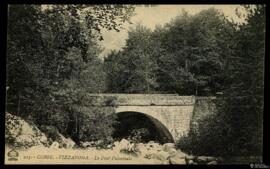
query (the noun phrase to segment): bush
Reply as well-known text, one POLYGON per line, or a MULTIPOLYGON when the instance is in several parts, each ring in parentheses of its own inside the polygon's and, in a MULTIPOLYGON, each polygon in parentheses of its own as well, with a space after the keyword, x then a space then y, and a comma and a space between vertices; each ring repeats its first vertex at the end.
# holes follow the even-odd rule
POLYGON ((54 141, 61 139, 59 135, 59 133, 58 129, 54 126, 49 126, 41 125, 40 128, 41 131, 46 134, 47 138, 49 138, 53 140, 54 141))
POLYGON ((226 145, 226 142, 230 140, 228 140, 228 135, 230 130, 226 124, 222 123, 220 123, 218 118, 216 117, 218 116, 210 116, 198 121, 197 126, 193 126, 188 134, 180 139, 176 145, 179 148, 183 151, 189 154, 197 155, 218 156, 230 155, 231 152, 226 145))
POLYGON ((227 114, 222 114, 218 113, 214 116, 209 116, 205 118, 198 121, 197 125, 192 127, 189 133, 185 136, 177 143, 177 147, 183 151, 190 154, 197 155, 220 156, 245 156, 262 155, 260 151, 262 142, 261 137, 259 132, 257 137, 251 137, 249 133, 254 133, 253 129, 247 127, 242 129, 243 124, 248 124, 243 117, 239 123, 239 129, 231 125, 232 121, 236 121, 235 119, 229 118, 227 114), (243 130, 245 132, 239 132, 243 130))
POLYGON ((131 136, 130 134, 129 139, 130 140, 131 140, 136 143, 144 142, 147 138, 148 135, 149 137, 149 133, 150 134, 148 129, 146 128, 140 128, 138 129, 134 129, 130 131, 131 136))
POLYGON ((93 107, 95 106, 89 107, 78 106, 73 108, 70 112, 70 114, 67 125, 67 135, 68 135, 78 144, 81 142, 88 142, 101 140, 107 142, 108 139, 107 138, 112 136, 114 129, 113 125, 116 123, 116 117, 114 113, 114 109, 111 107, 93 107))

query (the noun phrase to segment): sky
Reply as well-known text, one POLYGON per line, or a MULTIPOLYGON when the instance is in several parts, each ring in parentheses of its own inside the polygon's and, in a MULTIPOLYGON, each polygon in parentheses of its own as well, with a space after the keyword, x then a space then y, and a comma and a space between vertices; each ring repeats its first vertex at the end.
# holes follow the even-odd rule
POLYGON ((242 22, 242 20, 238 18, 235 12, 236 8, 241 9, 239 5, 161 5, 149 6, 137 5, 135 8, 135 15, 131 19, 132 24, 124 24, 122 29, 118 32, 112 30, 110 31, 104 29, 101 31, 103 36, 104 40, 100 42, 100 44, 104 50, 103 51, 100 56, 103 58, 112 50, 120 50, 125 44, 126 40, 128 37, 128 32, 131 28, 136 26, 137 22, 153 30, 158 25, 163 25, 171 20, 181 13, 183 9, 192 15, 197 13, 205 9, 213 7, 219 10, 224 13, 224 15, 230 19, 232 19, 237 22, 242 22))

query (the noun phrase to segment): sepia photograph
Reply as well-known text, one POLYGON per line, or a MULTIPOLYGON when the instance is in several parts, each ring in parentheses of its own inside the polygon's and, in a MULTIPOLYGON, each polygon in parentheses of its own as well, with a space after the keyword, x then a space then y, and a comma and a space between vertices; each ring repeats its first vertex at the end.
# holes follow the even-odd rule
POLYGON ((263 162, 263 128, 265 59, 266 5, 260 4, 221 4, 194 5, 174 4, 66 4, 8 4, 7 9, 7 30, 5 118, 5 148, 4 161, 6 165, 15 164, 145 164, 168 165, 214 165, 241 164, 248 165, 252 168, 269 168, 263 162))

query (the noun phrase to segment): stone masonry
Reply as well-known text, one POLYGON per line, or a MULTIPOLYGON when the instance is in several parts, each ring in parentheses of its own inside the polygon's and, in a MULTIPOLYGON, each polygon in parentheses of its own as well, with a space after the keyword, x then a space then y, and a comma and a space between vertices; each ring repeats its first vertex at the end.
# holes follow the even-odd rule
POLYGON ((196 123, 197 120, 204 117, 209 114, 213 113, 214 107, 213 103, 214 97, 206 97, 184 96, 179 96, 175 94, 87 94, 87 98, 91 101, 91 106, 114 107, 115 113, 133 112, 142 113, 151 118, 155 121, 160 123, 165 126, 167 130, 172 137, 174 141, 179 140, 182 136, 187 134, 190 130, 191 124, 196 123))

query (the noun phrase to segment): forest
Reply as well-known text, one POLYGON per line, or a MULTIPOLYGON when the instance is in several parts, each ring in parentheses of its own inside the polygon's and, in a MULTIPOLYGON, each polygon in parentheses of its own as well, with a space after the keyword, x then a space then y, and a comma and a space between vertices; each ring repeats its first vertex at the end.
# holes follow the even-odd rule
POLYGON ((103 40, 101 29, 121 31, 123 24, 129 22, 134 13, 135 5, 9 5, 8 11, 7 47, 6 112, 10 112, 40 126, 53 126, 66 136, 70 136, 75 142, 97 140, 109 140, 114 130, 113 126, 116 122, 115 118, 107 118, 104 111, 100 109, 88 109, 82 98, 88 93, 153 93, 204 96, 217 96, 218 115, 212 118, 201 122, 199 132, 191 131, 188 136, 177 144, 183 150, 197 154, 224 155, 262 155, 262 148, 264 93, 265 23, 265 5, 244 5, 245 14, 243 23, 238 23, 230 20, 220 11, 214 8, 210 8, 193 15, 185 11, 163 26, 158 26, 153 30, 139 24, 128 32, 128 38, 123 49, 111 51, 105 58, 99 57, 103 49, 98 42, 103 40))

